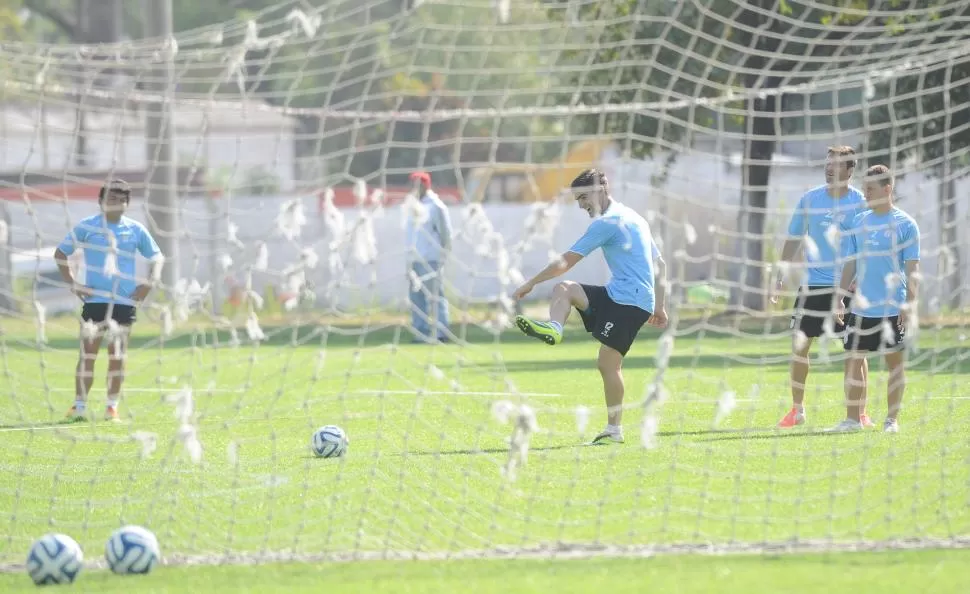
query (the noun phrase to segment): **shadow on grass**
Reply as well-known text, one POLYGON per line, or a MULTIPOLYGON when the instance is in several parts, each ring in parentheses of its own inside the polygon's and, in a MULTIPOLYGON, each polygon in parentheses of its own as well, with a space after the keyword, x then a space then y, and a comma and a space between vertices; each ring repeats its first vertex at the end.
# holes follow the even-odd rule
MULTIPOLYGON (((267 338, 259 343, 261 347, 304 346, 322 348, 370 348, 393 344, 410 349, 440 349, 444 351, 460 351, 464 345, 499 348, 504 346, 530 344, 544 353, 554 354, 549 347, 515 330, 508 330, 497 336, 477 327, 460 329, 458 342, 444 345, 411 344, 411 333, 403 326, 387 326, 370 329, 357 326, 326 326, 307 324, 300 326, 267 326, 263 328, 267 338)), ((729 334, 706 332, 702 335, 682 337, 680 344, 694 344, 701 340, 707 353, 698 355, 677 354, 670 357, 670 367, 721 369, 757 366, 763 368, 788 366, 787 343, 782 340, 772 352, 745 352, 737 349, 741 345, 751 347, 753 340, 744 340, 729 334)), ((201 348, 233 348, 230 333, 224 330, 202 329, 165 338, 153 333, 153 328, 147 325, 137 329, 129 341, 133 350, 201 348)), ((522 359, 506 360, 495 368, 515 372, 560 371, 573 368, 595 369, 596 348, 600 344, 577 328, 572 330, 570 344, 556 347, 574 355, 573 346, 588 350, 588 356, 567 358, 558 357, 540 360, 522 359)), ((911 356, 909 370, 939 373, 970 373, 970 350, 953 345, 944 346, 933 352, 924 347, 917 355, 911 356)), ((633 352, 623 361, 626 369, 650 369, 655 367, 656 338, 661 334, 661 330, 645 327, 641 332, 633 352)), ((32 336, 8 334, 0 337, 1 348, 19 351, 40 351, 32 336)), ((64 334, 50 337, 42 349, 46 351, 77 351, 78 338, 64 334)), ((833 343, 829 349, 833 368, 840 364, 841 348, 833 343)), ((241 349, 253 349, 256 345, 247 339, 245 330, 237 330, 241 349)), ((884 369, 880 357, 871 357, 870 364, 877 370, 884 369)))
MULTIPOLYGON (((266 346, 312 345, 348 348, 363 346, 371 347, 392 343, 411 347, 412 335, 407 327, 395 325, 377 325, 370 327, 355 325, 266 325, 261 328, 267 337, 259 343, 266 346)), ((231 333, 225 330, 183 327, 178 334, 168 338, 161 337, 157 332, 157 324, 148 321, 136 323, 130 343, 133 348, 173 348, 227 346, 231 344, 231 333)), ((476 326, 456 327, 451 328, 457 337, 457 344, 486 345, 534 344, 538 348, 546 346, 514 329, 508 329, 497 335, 476 326)), ((0 334, 0 340, 9 349, 36 350, 37 346, 33 333, 0 334)), ((78 349, 78 339, 74 333, 48 332, 46 349, 78 349)), ((651 344, 663 333, 659 329, 645 327, 639 332, 638 343, 651 344)), ((588 338, 580 327, 569 326, 566 331, 578 341, 583 340, 594 346, 598 343, 588 338)), ((708 331, 703 335, 705 341, 727 340, 736 341, 736 336, 708 331)), ((242 346, 249 347, 254 343, 247 338, 245 327, 236 327, 236 333, 242 346)), ((427 348, 432 345, 418 344, 414 347, 427 348)))
MULTIPOLYGON (((781 352, 768 355, 763 353, 728 351, 719 355, 674 355, 669 357, 668 367, 680 371, 688 369, 718 369, 735 371, 772 368, 778 370, 787 370, 789 366, 788 356, 781 352)), ((970 352, 963 352, 955 347, 936 351, 934 358, 925 351, 920 355, 909 360, 906 370, 937 373, 970 373, 970 352)), ((560 372, 566 370, 581 369, 596 373, 595 351, 587 358, 559 358, 551 360, 504 360, 501 366, 510 373, 521 372, 560 372)), ((624 370, 651 370, 656 368, 656 358, 651 355, 628 355, 623 362, 624 370)), ((843 371, 842 361, 833 355, 830 363, 825 365, 813 360, 815 370, 843 371)), ((870 369, 875 372, 884 372, 885 364, 877 357, 870 357, 870 369)))
MULTIPOLYGON (((847 435, 843 433, 833 433, 820 431, 800 432, 783 432, 770 428, 764 429, 714 429, 690 431, 661 431, 657 433, 658 437, 669 437, 682 436, 699 437, 713 435, 717 436, 704 439, 697 439, 698 442, 738 441, 753 439, 781 439, 805 437, 826 437, 847 435)), ((506 448, 474 448, 438 451, 412 451, 399 454, 403 456, 443 456, 489 454, 506 454, 510 450, 506 448)), ((639 449, 639 436, 621 445, 613 444, 592 444, 587 442, 583 443, 530 447, 528 451, 550 451, 565 450, 588 447, 600 448, 607 447, 627 447, 634 446, 639 449)))
MULTIPOLYGON (((406 456, 443 456, 466 455, 489 454, 505 454, 509 452, 509 447, 503 448, 474 448, 438 451, 413 451, 403 452, 399 455, 406 456)), ((551 451, 572 449, 589 446, 591 444, 583 443, 578 443, 574 444, 568 444, 545 446, 530 446, 528 451, 551 451)))
POLYGON ((761 431, 739 431, 735 434, 696 440, 702 442, 738 441, 751 439, 764 440, 788 439, 803 438, 828 437, 859 435, 865 432, 848 433, 838 432, 831 432, 823 430, 792 432, 784 432, 769 429, 761 431))

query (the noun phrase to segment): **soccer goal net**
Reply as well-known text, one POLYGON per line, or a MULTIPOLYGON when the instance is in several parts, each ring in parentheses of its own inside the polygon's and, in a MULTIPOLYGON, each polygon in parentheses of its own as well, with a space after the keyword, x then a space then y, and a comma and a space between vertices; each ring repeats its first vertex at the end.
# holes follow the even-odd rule
MULTIPOLYGON (((970 535, 970 402, 967 390, 968 162, 970 67, 964 3, 943 1, 847 10, 822 2, 652 1, 285 1, 254 15, 160 38, 91 47, 0 42, 0 470, 0 563, 17 565, 34 539, 52 530, 73 536, 94 560, 112 529, 134 523, 154 531, 168 563, 235 560, 540 554, 962 545, 970 535), (801 264, 778 264, 793 209, 808 190, 824 185, 827 146, 851 146, 859 160, 850 183, 861 190, 866 167, 882 163, 896 175, 896 204, 916 220, 921 234, 919 308, 908 320, 906 390, 897 434, 883 433, 888 373, 881 353, 870 356, 867 411, 877 426, 846 435, 823 432, 845 418, 842 344, 829 333, 813 341, 804 392, 805 424, 784 431, 775 425, 792 407, 789 368, 801 264), (513 290, 564 252, 585 232, 590 218, 565 191, 574 177, 591 166, 605 171, 613 198, 645 216, 667 263, 667 328, 643 328, 623 364, 625 444, 586 447, 607 421, 596 342, 572 312, 561 343, 551 347, 525 336, 511 322, 518 313, 545 321, 553 282, 540 284, 524 301, 512 301, 513 290), (90 331, 52 256, 55 248, 84 218, 99 214, 98 190, 108 178, 122 178, 133 188, 127 216, 148 226, 167 256, 160 282, 138 310, 129 339, 118 325, 107 326, 83 423, 61 422, 75 400, 79 346, 90 331), (411 173, 425 171, 451 219, 451 246, 438 277, 414 263, 406 221, 427 225, 428 203, 413 195, 411 173), (119 423, 103 422, 110 352, 127 341, 119 423), (788 282, 777 303, 767 296, 780 267, 788 282), (343 429, 350 447, 340 452, 326 424, 343 429)), ((593 285, 609 281, 607 261, 596 251, 562 278, 593 285)), ((82 244, 69 263, 81 283, 89 274, 82 244)))

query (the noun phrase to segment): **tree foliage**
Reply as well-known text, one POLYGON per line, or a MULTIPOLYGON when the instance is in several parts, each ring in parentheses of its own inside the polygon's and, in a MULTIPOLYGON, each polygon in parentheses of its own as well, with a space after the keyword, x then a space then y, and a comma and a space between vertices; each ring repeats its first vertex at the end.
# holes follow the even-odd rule
MULTIPOLYGON (((497 25, 493 4, 486 2, 470 2, 463 5, 427 4, 399 23, 400 30, 385 37, 378 58, 388 76, 380 81, 380 98, 371 104, 381 109, 420 111, 440 110, 526 108, 541 105, 555 81, 546 71, 552 62, 551 46, 562 35, 545 12, 526 4, 513 8, 508 23, 497 25)), ((497 116, 492 117, 454 118, 432 122, 398 121, 381 124, 381 132, 385 144, 412 143, 412 149, 395 151, 384 158, 388 168, 404 171, 418 167, 439 167, 438 178, 447 183, 457 182, 454 176, 462 168, 485 162, 541 162, 554 157, 564 150, 561 121, 532 116, 497 116), (543 138, 556 138, 550 142, 542 142, 543 138)))
POLYGON ((0 41, 5 41, 18 40, 22 39, 25 32, 24 24, 21 17, 21 12, 23 8, 21 0, 0 0, 0 41))
MULTIPOLYGON (((706 11, 693 2, 672 3, 666 0, 622 0, 618 2, 586 3, 575 15, 566 10, 558 13, 567 28, 571 48, 562 54, 559 66, 575 68, 562 81, 564 87, 577 90, 572 96, 564 94, 555 100, 566 104, 599 105, 630 103, 663 104, 680 100, 692 101, 721 95, 730 84, 737 84, 731 73, 739 54, 728 42, 736 33, 731 25, 738 6, 734 0, 714 1, 706 11)), ((680 142, 689 125, 714 125, 715 114, 706 109, 685 107, 676 109, 658 107, 630 113, 615 113, 577 118, 577 130, 588 133, 614 134, 631 142, 626 148, 634 156, 649 155, 657 144, 671 146, 680 142)))
MULTIPOLYGON (((869 115, 871 162, 881 162, 894 166, 910 157, 916 157, 925 173, 938 176, 946 170, 965 174, 969 171, 970 129, 967 125, 970 120, 970 54, 955 55, 951 51, 929 60, 926 67, 878 85, 869 115)), ((964 42, 970 37, 963 24, 970 15, 970 4, 939 1, 932 3, 939 8, 929 16, 933 26, 921 26, 920 41, 929 47, 964 42)), ((902 36, 919 23, 908 13, 906 3, 887 1, 876 4, 880 10, 896 12, 899 16, 885 16, 880 19, 892 36, 902 36)))
MULTIPOLYGON (((847 67, 859 72, 880 67, 890 50, 915 50, 916 46, 938 47, 967 37, 959 28, 970 14, 967 3, 950 0, 827 0, 813 2, 790 0, 707 0, 703 2, 673 3, 662 0, 622 0, 618 2, 585 4, 577 15, 561 14, 576 48, 564 53, 562 63, 579 67, 567 82, 579 90, 569 103, 607 106, 600 114, 575 119, 578 131, 608 135, 627 142, 627 150, 634 156, 649 156, 658 146, 670 150, 690 141, 691 130, 705 127, 737 134, 745 140, 744 177, 740 229, 746 233, 741 255, 750 263, 763 261, 764 209, 775 141, 788 132, 801 133, 806 126, 816 131, 826 118, 830 129, 869 128, 868 149, 887 162, 918 154, 931 171, 942 172, 944 163, 967 158, 970 132, 970 63, 964 58, 945 60, 878 86, 870 110, 864 99, 864 83, 857 79, 854 87, 785 94, 776 92, 783 86, 827 82, 847 67), (804 105, 827 98, 841 113, 813 114, 804 105), (646 103, 648 108, 611 113, 610 105, 646 103), (726 92, 746 91, 745 101, 723 101, 726 92), (722 97, 716 110, 702 106, 703 98, 722 97), (692 107, 670 108, 678 100, 692 107), (857 106, 846 115, 846 101, 857 106)), ((757 264, 742 272, 745 304, 758 308, 761 269, 757 264)))

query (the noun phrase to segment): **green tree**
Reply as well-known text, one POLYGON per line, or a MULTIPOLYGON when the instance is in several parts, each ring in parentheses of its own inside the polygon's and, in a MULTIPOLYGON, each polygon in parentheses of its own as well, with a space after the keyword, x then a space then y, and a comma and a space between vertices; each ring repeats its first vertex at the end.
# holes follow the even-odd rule
MULTIPOLYGON (((829 81, 835 69, 849 65, 857 71, 881 63, 887 50, 926 41, 926 21, 939 21, 940 36, 958 34, 951 29, 962 22, 956 9, 931 11, 926 6, 958 6, 952 2, 912 0, 829 0, 825 2, 802 2, 794 0, 707 0, 703 2, 673 3, 663 0, 626 0, 619 2, 585 4, 576 15, 561 12, 574 49, 563 53, 561 64, 577 67, 570 84, 581 91, 564 103, 603 106, 597 114, 572 118, 575 131, 617 136, 626 142, 626 151, 635 156, 650 156, 657 150, 674 151, 691 140, 691 130, 706 127, 740 133, 744 141, 744 171, 739 230, 744 234, 739 255, 744 260, 741 287, 732 301, 752 309, 763 309, 764 210, 776 141, 785 134, 784 113, 813 94, 786 95, 779 90, 792 85, 829 81), (726 91, 743 93, 744 100, 727 102, 722 99, 726 91), (722 98, 713 108, 704 107, 703 98, 722 98), (891 37, 904 35, 919 24, 919 33, 900 40, 891 37), (632 103, 647 104, 635 110, 612 107, 632 103)), ((918 94, 908 103, 910 113, 937 113, 939 117, 926 121, 909 121, 909 137, 928 137, 927 130, 937 130, 928 154, 941 154, 948 145, 951 154, 959 154, 958 145, 944 133, 946 112, 954 123, 966 107, 967 85, 960 84, 945 97, 940 93, 918 94), (951 109, 931 111, 934 102, 950 101, 951 109)), ((899 96, 933 79, 937 90, 945 89, 944 81, 963 81, 965 76, 957 67, 943 66, 893 83, 899 96)), ((888 131, 892 138, 871 137, 872 146, 891 146, 898 156, 906 132, 888 131)), ((861 84, 847 92, 861 99, 861 84)), ((882 101, 884 109, 895 110, 894 102, 882 101)), ((860 122, 865 116, 861 105, 856 112, 860 122)), ((883 116, 871 113, 874 122, 883 116)))
POLYGON ((550 65, 552 56, 544 54, 561 36, 545 12, 529 5, 516 6, 507 25, 497 24, 493 5, 481 0, 460 5, 431 3, 403 12, 401 0, 390 0, 372 5, 370 11, 349 10, 342 2, 323 9, 320 28, 314 38, 296 38, 277 48, 270 48, 247 57, 247 93, 280 105, 321 109, 321 114, 302 117, 297 152, 304 160, 325 159, 331 183, 343 177, 363 178, 375 184, 399 185, 407 182, 407 174, 417 167, 435 169, 436 183, 453 184, 463 165, 493 160, 540 161, 559 146, 528 141, 532 135, 552 136, 556 123, 536 117, 441 118, 418 122, 413 118, 364 116, 352 119, 336 112, 414 112, 535 106, 554 81, 542 71, 550 65))
MULTIPOLYGON (((950 50, 933 59, 922 69, 897 77, 877 86, 868 115, 870 164, 883 163, 895 170, 906 159, 915 157, 922 172, 939 180, 937 203, 941 245, 949 248, 942 256, 950 273, 943 278, 944 286, 943 303, 954 309, 962 306, 962 273, 959 223, 954 180, 970 172, 970 86, 970 60, 965 52, 956 57, 950 50)), ((920 41, 927 47, 949 47, 956 43, 966 44, 970 36, 963 25, 970 14, 968 3, 928 2, 922 4, 923 9, 936 7, 927 19, 914 20, 906 3, 888 1, 875 3, 873 10, 882 10, 879 20, 893 36, 899 38, 918 27, 920 41)))
MULTIPOLYGON (((0 315, 10 312, 14 312, 17 305, 14 296, 13 270, 11 257, 12 237, 12 216, 4 202, 0 199, 0 315)), ((24 24, 20 15, 22 8, 20 0, 0 0, 0 41, 23 40, 25 33, 24 24)), ((9 65, 0 60, 0 77, 6 78, 9 65)), ((7 94, 4 85, 0 84, 0 104, 2 104, 7 94)))
POLYGON ((633 156, 649 156, 657 149, 672 151, 684 142, 691 127, 719 125, 726 119, 742 126, 746 136, 742 195, 739 226, 746 235, 740 250, 746 264, 735 300, 752 309, 762 309, 764 212, 772 158, 778 132, 775 128, 775 114, 781 99, 773 90, 780 87, 784 77, 775 71, 784 55, 780 41, 793 27, 791 20, 774 19, 776 9, 789 9, 771 0, 713 0, 702 6, 696 3, 672 3, 662 0, 629 0, 617 3, 588 4, 575 16, 573 36, 594 50, 572 50, 564 54, 566 64, 587 65, 574 76, 573 87, 582 89, 576 102, 591 105, 643 103, 657 107, 632 110, 604 110, 606 114, 575 118, 574 124, 580 132, 620 136, 626 143, 625 149, 633 156), (701 107, 700 99, 722 96, 728 90, 746 91, 747 99, 729 104, 726 109, 712 110, 701 107))
MULTIPOLYGON (((563 36, 546 12, 527 3, 514 6, 508 21, 499 25, 492 2, 470 2, 463 4, 427 4, 396 24, 399 31, 385 37, 377 57, 389 76, 383 78, 378 88, 386 98, 374 103, 385 109, 417 111, 513 109, 540 106, 556 81, 547 71, 553 61, 553 47, 563 36)), ((556 156, 563 149, 561 141, 545 143, 531 140, 561 136, 562 124, 554 119, 531 116, 501 116, 464 118, 457 116, 437 121, 390 121, 379 129, 381 146, 374 147, 383 168, 405 174, 416 167, 439 168, 436 178, 443 183, 455 183, 463 165, 488 162, 542 162, 556 156), (412 143, 413 149, 391 148, 401 143, 412 143)))
POLYGON ((20 14, 23 8, 21 0, 0 0, 0 41, 21 40, 25 31, 24 24, 21 18, 20 14))

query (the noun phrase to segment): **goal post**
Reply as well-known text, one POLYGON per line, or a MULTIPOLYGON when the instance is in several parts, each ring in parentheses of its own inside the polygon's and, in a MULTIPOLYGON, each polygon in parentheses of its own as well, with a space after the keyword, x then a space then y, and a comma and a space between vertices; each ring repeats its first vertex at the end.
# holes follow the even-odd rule
MULTIPOLYGON (((56 526, 95 560, 112 531, 131 523, 154 531, 167 563, 650 554, 657 552, 833 551, 966 546, 970 537, 967 363, 970 200, 970 61, 963 3, 936 1, 902 11, 890 1, 865 10, 826 2, 590 0, 527 2, 464 0, 303 2, 282 1, 244 19, 173 33, 158 25, 151 39, 97 47, 0 42, 0 257, 0 303, 13 302, 0 316, 0 533, 0 567, 19 568, 32 542, 56 526), (785 432, 775 426, 790 407, 791 322, 802 266, 790 266, 787 290, 776 305, 766 298, 794 208, 806 191, 822 185, 828 146, 853 146, 859 163, 850 182, 861 190, 866 167, 882 162, 895 173, 898 205, 917 221, 921 235, 920 299, 907 355, 907 383, 899 435, 825 433, 844 417, 842 345, 831 335, 814 342, 805 393, 808 425, 785 432), (516 303, 511 292, 570 247, 590 223, 567 190, 575 175, 592 166, 606 172, 612 197, 642 214, 652 228, 669 270, 668 328, 644 328, 624 364, 626 444, 586 448, 606 418, 595 342, 572 313, 562 343, 551 348, 522 336, 512 321, 517 313, 546 318, 552 282, 516 303), (128 216, 151 226, 169 256, 168 271, 132 326, 119 424, 100 422, 107 354, 98 358, 89 423, 60 424, 75 396, 80 304, 60 279, 52 250, 77 223, 98 211, 97 190, 110 177, 124 177, 134 189, 128 216), (454 228, 441 291, 449 307, 445 342, 412 344, 417 295, 431 295, 431 281, 411 268, 406 221, 424 213, 410 186, 414 171, 428 172, 454 228), (738 292, 754 294, 759 307, 735 303, 738 292)), ((881 356, 871 356, 867 410, 881 423, 886 411, 887 371, 881 356)), ((567 272, 568 280, 602 286, 611 274, 598 251, 567 272)))

